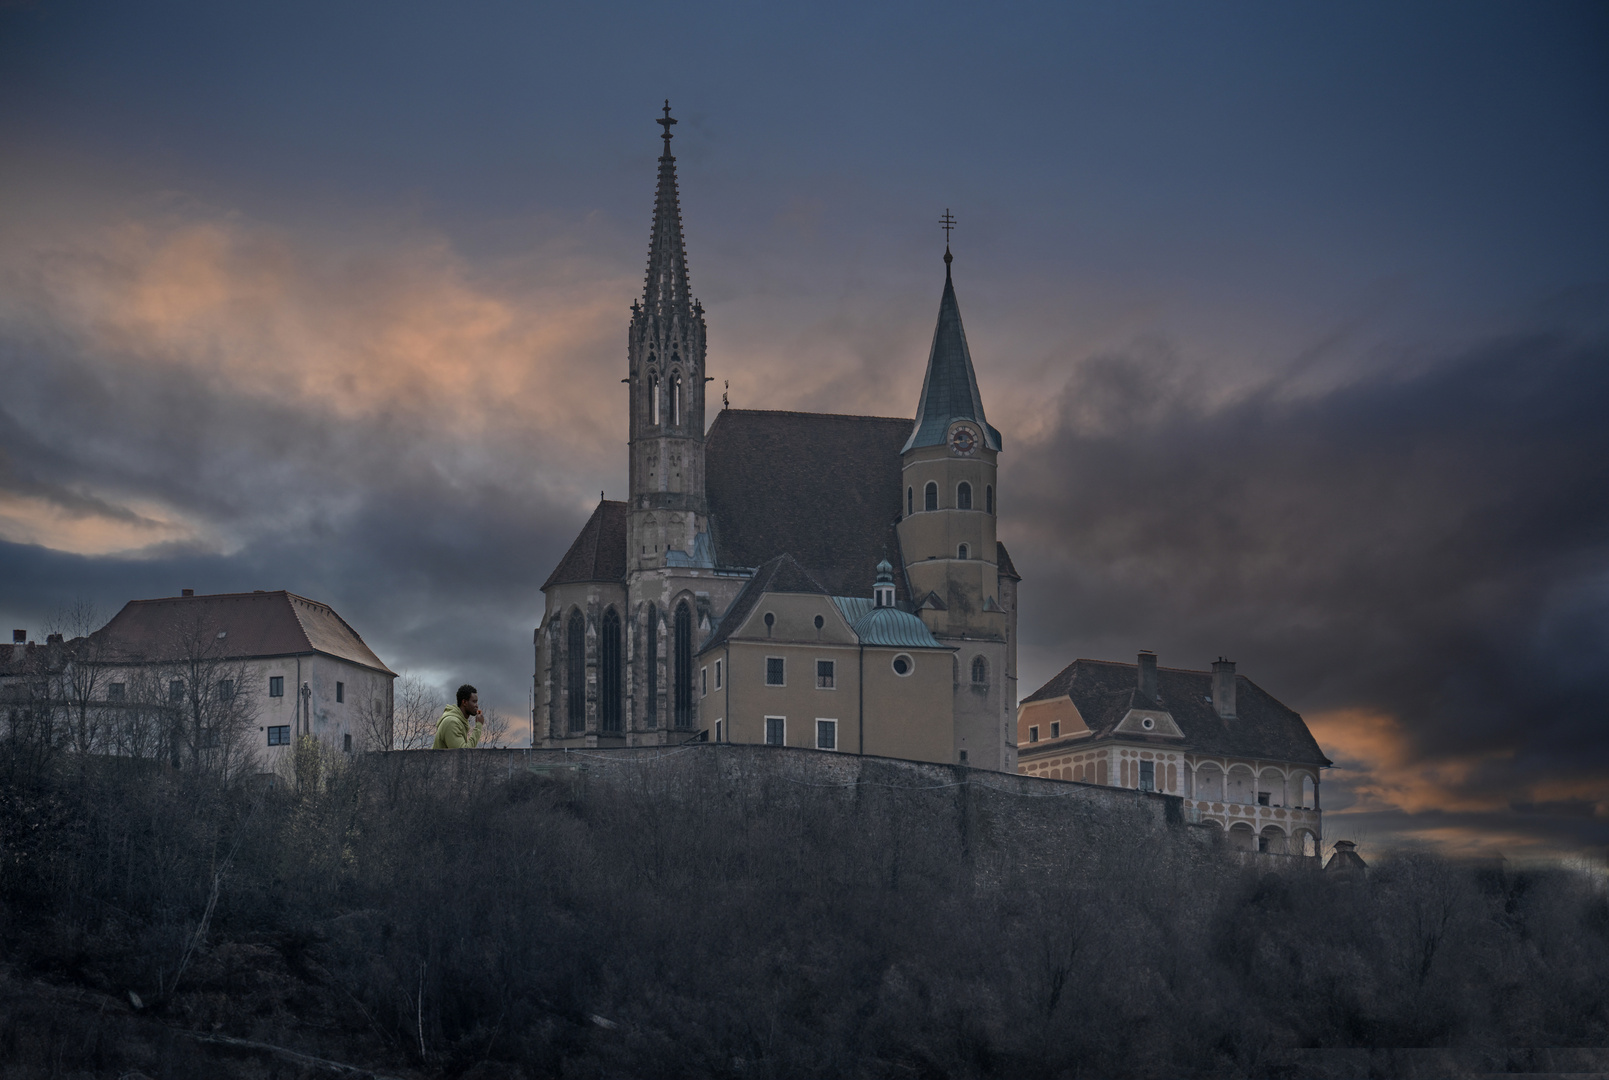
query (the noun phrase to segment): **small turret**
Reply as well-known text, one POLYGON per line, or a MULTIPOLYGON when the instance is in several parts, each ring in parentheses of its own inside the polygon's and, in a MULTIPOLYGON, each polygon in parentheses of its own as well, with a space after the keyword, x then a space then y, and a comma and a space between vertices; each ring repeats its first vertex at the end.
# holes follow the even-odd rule
POLYGON ((893 567, 886 559, 877 563, 874 587, 874 601, 877 608, 891 608, 895 606, 895 589, 892 573, 893 567))

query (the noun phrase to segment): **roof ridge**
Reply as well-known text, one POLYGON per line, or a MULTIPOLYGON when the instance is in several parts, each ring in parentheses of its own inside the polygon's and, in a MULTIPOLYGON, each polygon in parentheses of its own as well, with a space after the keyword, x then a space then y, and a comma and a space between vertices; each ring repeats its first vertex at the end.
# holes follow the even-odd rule
POLYGON ((727 413, 797 416, 847 420, 876 420, 903 423, 911 423, 910 418, 880 416, 868 414, 846 414, 813 412, 798 410, 773 410, 726 408, 717 413, 717 419, 727 413))

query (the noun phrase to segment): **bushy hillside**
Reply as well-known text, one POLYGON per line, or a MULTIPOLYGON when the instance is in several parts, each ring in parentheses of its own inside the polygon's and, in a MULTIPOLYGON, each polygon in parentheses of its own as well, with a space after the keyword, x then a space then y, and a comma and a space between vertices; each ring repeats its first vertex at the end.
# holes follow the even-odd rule
POLYGON ((1367 879, 1343 882, 1273 859, 1238 860, 1116 816, 1105 828, 1011 846, 1012 797, 980 786, 867 783, 846 790, 763 776, 735 784, 673 763, 458 775, 422 753, 328 760, 304 753, 297 777, 225 787, 207 776, 102 760, 0 758, 0 1064, 3 1076, 333 1076, 336 1062, 391 1076, 719 1077, 1222 1076, 1288 1074, 1294 1047, 1609 1045, 1609 901, 1585 874, 1460 867, 1418 855, 1378 861, 1367 879))

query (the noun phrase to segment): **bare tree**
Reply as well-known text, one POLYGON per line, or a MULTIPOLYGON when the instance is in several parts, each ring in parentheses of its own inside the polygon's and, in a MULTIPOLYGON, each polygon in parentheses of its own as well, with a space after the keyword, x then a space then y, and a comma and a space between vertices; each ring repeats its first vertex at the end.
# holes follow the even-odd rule
POLYGON ((96 633, 102 621, 94 602, 81 597, 58 611, 47 625, 47 640, 56 635, 64 641, 62 662, 53 674, 57 685, 54 695, 66 711, 68 723, 67 737, 73 750, 84 755, 104 748, 106 688, 110 681, 107 665, 108 649, 106 639, 96 633))
POLYGON ((256 720, 257 681, 250 667, 230 652, 227 631, 202 614, 177 624, 165 645, 165 663, 159 665, 167 683, 167 706, 170 712, 168 756, 176 768, 186 758, 193 766, 232 775, 249 765, 255 755, 249 729, 256 720))
POLYGON ((414 674, 404 673, 395 682, 392 696, 393 706, 387 711, 384 702, 377 701, 365 708, 360 719, 368 747, 381 750, 429 748, 434 738, 436 725, 443 707, 440 691, 414 674))
POLYGON ((508 716, 495 708, 484 708, 483 713, 484 726, 477 746, 488 748, 502 748, 510 745, 508 738, 511 724, 508 716))

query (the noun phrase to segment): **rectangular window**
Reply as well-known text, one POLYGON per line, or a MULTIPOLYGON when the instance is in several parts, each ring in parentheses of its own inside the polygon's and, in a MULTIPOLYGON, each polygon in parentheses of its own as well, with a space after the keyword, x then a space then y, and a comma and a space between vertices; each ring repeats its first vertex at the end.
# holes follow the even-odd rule
POLYGON ((1039 740, 1039 730, 1038 726, 1029 726, 1029 743, 1037 743, 1039 740))
POLYGON ((169 690, 170 701, 177 702, 183 700, 184 694, 184 681, 175 679, 170 681, 169 690))
POLYGON ((268 679, 269 685, 269 697, 284 697, 284 680, 283 676, 273 676, 268 679))
POLYGON ((1270 792, 1257 792, 1257 804, 1263 806, 1270 806, 1270 792))
POLYGON ((767 745, 778 746, 785 746, 785 717, 765 717, 765 736, 767 745))
POLYGON ((1060 722, 1052 722, 1051 725, 1051 733, 1050 731, 1051 738, 1055 738, 1059 737, 1060 731, 1060 722))
POLYGON ((347 753, 352 753, 352 737, 350 733, 343 734, 343 750, 347 753))
POLYGON ((1139 787, 1141 791, 1156 791, 1155 778, 1155 763, 1151 761, 1140 761, 1139 766, 1139 787))
POLYGON ((344 703, 344 682, 338 681, 336 683, 336 703, 344 703))
POLYGON ((718 691, 722 686, 722 669, 723 665, 722 661, 718 659, 715 663, 715 687, 718 691))
POLYGON ((281 725, 279 726, 271 726, 267 728, 267 746, 290 745, 290 725, 281 725))
POLYGON ((829 719, 817 719, 816 724, 816 748, 823 750, 837 750, 836 737, 837 721, 829 719))
POLYGON ((817 660, 816 665, 816 685, 818 689, 835 689, 835 661, 829 660, 817 660))
POLYGON ((715 742, 722 742, 722 721, 718 719, 715 724, 715 742))
POLYGON ((701 667, 700 672, 700 697, 705 696, 708 692, 708 667, 701 667))
POLYGON ((114 682, 109 684, 107 697, 109 701, 118 702, 124 701, 126 697, 126 684, 122 682, 114 682))
POLYGON ((234 697, 234 680, 230 679, 224 679, 219 681, 218 686, 218 694, 220 701, 226 702, 231 701, 234 697))
POLYGON ((766 684, 770 686, 785 686, 785 670, 784 657, 766 657, 766 684))

